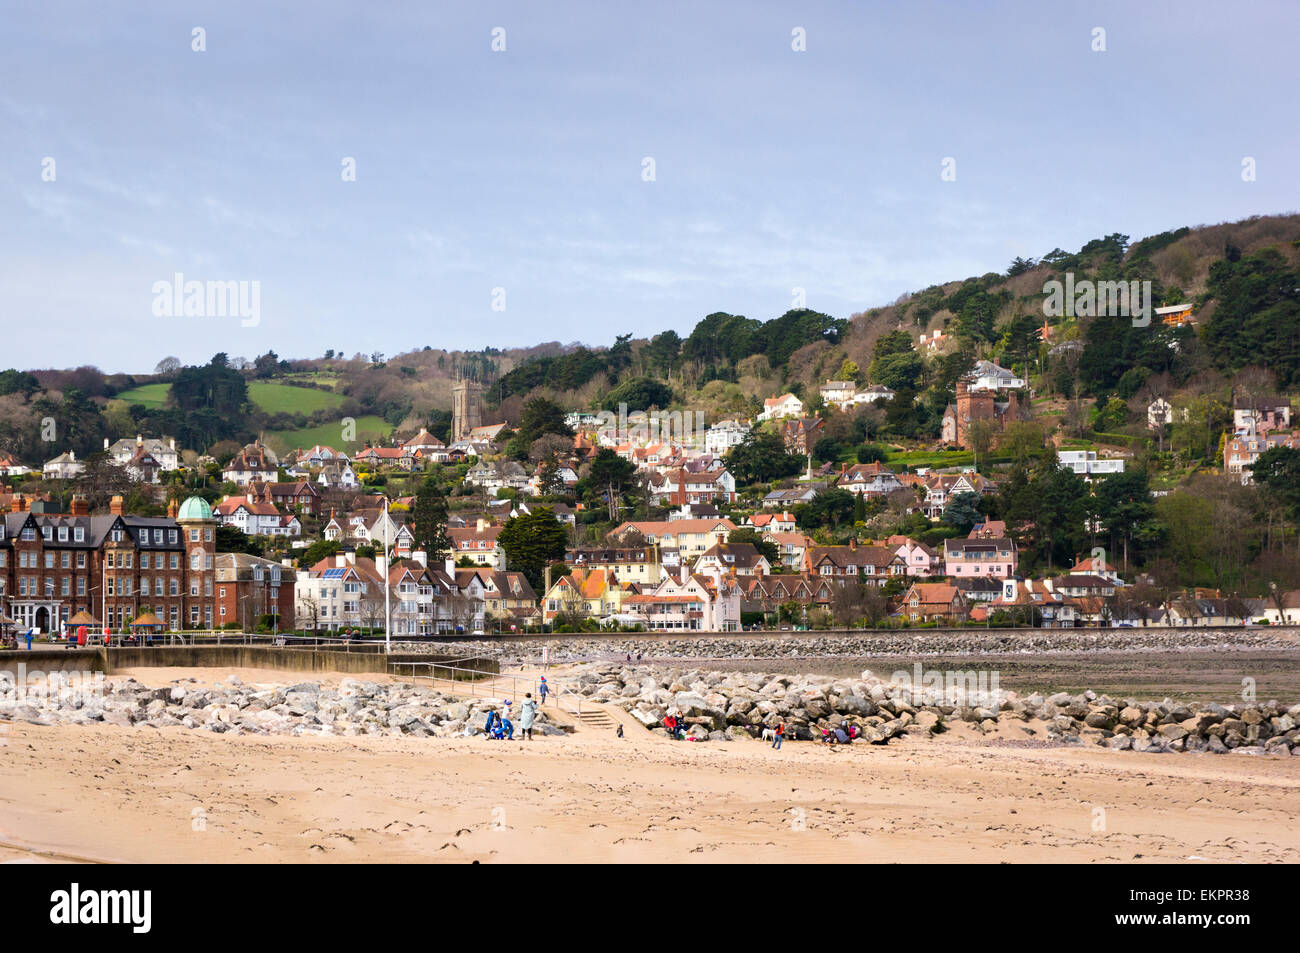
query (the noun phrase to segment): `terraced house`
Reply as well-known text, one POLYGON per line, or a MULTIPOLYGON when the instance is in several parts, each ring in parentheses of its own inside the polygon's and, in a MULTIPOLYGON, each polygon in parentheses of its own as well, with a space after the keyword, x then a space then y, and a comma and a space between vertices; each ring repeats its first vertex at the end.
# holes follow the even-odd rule
POLYGON ((215 520, 207 503, 199 497, 188 498, 167 517, 138 517, 125 514, 122 497, 113 497, 107 514, 91 516, 85 497, 73 496, 69 514, 31 513, 24 499, 16 498, 0 524, 0 607, 23 626, 57 631, 72 616, 84 611, 119 632, 144 611, 151 611, 171 629, 212 627, 214 623, 214 592, 215 520))
POLYGON ((851 579, 878 586, 882 585, 891 577, 904 575, 907 570, 906 563, 896 551, 888 547, 869 545, 860 546, 853 540, 846 546, 809 546, 805 552, 803 572, 824 578, 851 579))

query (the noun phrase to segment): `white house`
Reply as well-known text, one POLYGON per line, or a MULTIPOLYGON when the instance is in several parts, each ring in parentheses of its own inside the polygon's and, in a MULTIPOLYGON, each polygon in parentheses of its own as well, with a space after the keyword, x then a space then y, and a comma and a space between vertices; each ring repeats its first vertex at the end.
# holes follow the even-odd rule
POLYGON ((716 455, 724 455, 727 451, 743 442, 751 429, 748 425, 733 419, 726 419, 718 422, 709 428, 705 435, 705 450, 716 455))
POLYGON ((76 459, 75 452, 70 450, 43 464, 43 475, 45 479, 72 479, 84 472, 84 463, 76 459))
POLYGON ((1098 459, 1096 451, 1074 450, 1059 450, 1058 455, 1058 462, 1061 467, 1069 468, 1075 473, 1087 478, 1124 472, 1124 459, 1098 459))
POLYGON ((975 365, 972 372, 972 379, 969 384, 969 390, 973 391, 982 390, 992 390, 996 391, 1025 388, 1026 384, 1025 380, 1017 377, 1010 371, 988 360, 978 360, 975 365))
POLYGON ((764 411, 757 416, 759 421, 791 417, 801 417, 804 412, 804 406, 802 401, 790 392, 777 397, 769 398, 764 401, 764 411))
POLYGON ((827 406, 842 406, 850 401, 858 389, 853 381, 839 381, 829 380, 820 386, 819 391, 820 395, 827 406))

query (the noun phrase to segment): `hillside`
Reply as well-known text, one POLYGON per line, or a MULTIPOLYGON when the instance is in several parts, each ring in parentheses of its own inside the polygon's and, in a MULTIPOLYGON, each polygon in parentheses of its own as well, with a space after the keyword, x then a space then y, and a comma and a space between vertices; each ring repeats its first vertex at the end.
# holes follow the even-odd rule
POLYGON ((284 361, 272 352, 250 361, 219 355, 206 367, 185 368, 168 358, 154 375, 103 375, 94 368, 0 372, 0 449, 36 463, 51 454, 38 429, 44 415, 64 422, 59 443, 83 453, 125 433, 174 434, 193 450, 264 434, 281 450, 328 439, 339 443, 342 418, 358 420, 360 440, 427 427, 436 434, 447 434, 452 386, 460 375, 485 382, 485 420, 518 422, 525 402, 544 396, 567 408, 593 410, 626 402, 630 408, 692 409, 712 420, 758 412, 763 398, 791 390, 818 409, 817 384, 841 376, 912 393, 918 400, 860 420, 847 437, 934 444, 957 377, 979 356, 993 359, 1031 380, 1037 411, 1076 439, 1096 432, 1122 434, 1139 422, 1140 404, 1151 396, 1232 391, 1235 377, 1260 364, 1269 370, 1252 378, 1254 388, 1292 390, 1300 381, 1300 215, 1291 214, 1179 229, 1133 241, 1120 233, 1099 237, 1073 253, 1056 248, 1035 259, 1016 259, 1005 272, 948 280, 843 318, 800 309, 765 320, 720 312, 704 317, 684 339, 671 330, 639 338, 625 333, 609 348, 549 342, 510 351, 452 352, 427 346, 392 356, 335 354, 284 361), (1040 341, 1045 284, 1069 274, 1075 279, 1149 281, 1153 306, 1189 302, 1195 307, 1195 326, 1137 328, 1111 317, 1052 317, 1047 345, 1040 341), (920 336, 944 333, 943 347, 918 352, 920 336))

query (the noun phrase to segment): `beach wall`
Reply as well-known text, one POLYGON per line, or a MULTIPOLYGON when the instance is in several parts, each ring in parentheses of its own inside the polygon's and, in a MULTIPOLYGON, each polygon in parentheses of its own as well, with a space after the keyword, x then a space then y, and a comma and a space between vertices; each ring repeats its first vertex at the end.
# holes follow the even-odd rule
POLYGON ((0 671, 18 675, 18 664, 25 664, 27 671, 57 672, 102 672, 106 671, 103 651, 96 649, 35 648, 31 651, 19 650, 0 651, 0 671))
MULTIPOLYGON (((123 647, 84 649, 38 649, 0 652, 0 670, 17 674, 18 664, 25 664, 28 671, 95 671, 110 674, 123 669, 136 667, 219 668, 255 668, 298 672, 381 673, 389 673, 391 662, 454 663, 459 667, 492 674, 500 672, 496 660, 484 658, 465 660, 452 655, 385 655, 381 651, 365 650, 305 649, 269 646, 225 645, 201 645, 197 646, 123 647)), ((417 671, 424 675, 428 669, 422 668, 417 671)))

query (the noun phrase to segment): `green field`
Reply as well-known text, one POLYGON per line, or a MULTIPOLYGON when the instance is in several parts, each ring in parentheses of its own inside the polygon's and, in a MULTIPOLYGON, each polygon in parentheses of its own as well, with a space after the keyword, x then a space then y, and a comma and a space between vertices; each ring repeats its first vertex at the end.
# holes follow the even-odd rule
POLYGON ((253 382, 248 385, 249 398, 260 408, 267 413, 277 413, 281 412, 310 414, 320 410, 338 407, 344 401, 340 395, 320 390, 268 382, 253 382))
POLYGON ((270 431, 266 433, 266 442, 279 454, 295 449, 307 449, 318 444, 332 447, 352 454, 374 439, 387 437, 393 428, 377 414, 358 417, 355 422, 357 440, 349 443, 344 443, 341 438, 341 422, 334 422, 300 430, 270 431))
MULTIPOLYGON (((266 413, 277 413, 281 412, 310 414, 320 410, 338 407, 344 401, 340 395, 326 391, 271 382, 253 382, 248 385, 249 399, 266 413)), ((117 397, 128 404, 140 404, 150 408, 158 408, 165 405, 170 385, 164 381, 140 386, 120 393, 117 397)))
POLYGON ((116 398, 125 401, 128 405, 139 404, 149 408, 156 408, 164 406, 166 402, 170 385, 164 382, 145 385, 120 392, 116 398))

